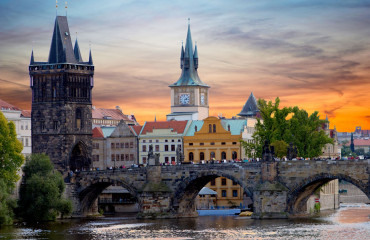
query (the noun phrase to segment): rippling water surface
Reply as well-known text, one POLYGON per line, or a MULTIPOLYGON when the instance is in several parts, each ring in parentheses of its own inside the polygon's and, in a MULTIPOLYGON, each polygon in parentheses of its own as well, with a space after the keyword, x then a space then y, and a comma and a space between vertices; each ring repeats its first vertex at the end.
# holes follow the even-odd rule
POLYGON ((21 226, 7 227, 0 229, 0 240, 5 239, 54 239, 67 240, 134 239, 169 239, 173 240, 182 239, 234 239, 347 239, 370 239, 370 206, 362 205, 353 205, 351 206, 343 207, 335 212, 323 214, 319 218, 301 219, 277 220, 254 220, 246 217, 230 216, 204 216, 196 218, 184 219, 142 220, 138 220, 134 216, 118 217, 108 217, 95 220, 72 220, 53 223, 21 226))

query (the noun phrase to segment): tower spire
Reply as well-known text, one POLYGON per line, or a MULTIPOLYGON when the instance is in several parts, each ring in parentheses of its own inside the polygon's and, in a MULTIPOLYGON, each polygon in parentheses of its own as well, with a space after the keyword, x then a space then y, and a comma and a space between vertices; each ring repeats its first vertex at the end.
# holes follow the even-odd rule
POLYGON ((78 41, 77 38, 77 31, 76 34, 76 39, 74 47, 74 54, 77 61, 78 62, 83 62, 79 47, 78 41))
POLYGON ((93 65, 93 61, 91 52, 91 48, 90 47, 89 58, 89 62, 87 62, 91 65, 93 65))
POLYGON ((32 49, 30 63, 30 65, 33 65, 34 63, 34 58, 33 49, 32 49))

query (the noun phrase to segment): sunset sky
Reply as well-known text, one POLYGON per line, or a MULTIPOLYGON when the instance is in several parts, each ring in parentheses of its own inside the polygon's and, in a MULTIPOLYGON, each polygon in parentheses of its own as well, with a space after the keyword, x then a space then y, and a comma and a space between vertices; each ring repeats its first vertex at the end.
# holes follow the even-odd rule
MULTIPOLYGON (((113 108, 118 104, 126 114, 134 114, 139 122, 158 120, 165 120, 166 114, 170 113, 170 84, 176 82, 180 75, 180 56, 181 42, 186 40, 187 25, 190 18, 193 41, 197 41, 199 58, 199 77, 210 86, 210 115, 216 116, 221 113, 228 118, 239 113, 251 92, 258 98, 272 100, 279 96, 283 106, 298 106, 310 112, 318 110, 322 118, 328 115, 332 129, 335 125, 338 131, 353 131, 357 125, 370 130, 370 1, 356 1, 320 0, 294 1, 198 0, 144 1, 138 0, 126 1, 68 0, 68 20, 71 33, 77 32, 83 60, 87 61, 90 41, 95 68, 95 86, 93 90, 93 103, 96 107, 113 108)), ((54 0, 0 0, 0 99, 24 109, 31 109, 31 92, 29 86, 28 66, 32 47, 34 51, 35 61, 47 61, 56 12, 54 0)), ((65 1, 59 1, 58 15, 65 15, 65 1)))

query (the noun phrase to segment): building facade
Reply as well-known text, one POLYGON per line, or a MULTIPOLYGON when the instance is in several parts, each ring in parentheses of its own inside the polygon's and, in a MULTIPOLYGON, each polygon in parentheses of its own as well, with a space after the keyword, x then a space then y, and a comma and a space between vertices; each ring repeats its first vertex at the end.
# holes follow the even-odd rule
POLYGON ((148 164, 148 154, 151 147, 153 150, 153 154, 159 154, 159 162, 162 164, 171 164, 178 163, 177 151, 183 152, 183 136, 188 126, 189 121, 159 121, 157 122, 145 122, 140 133, 139 138, 139 163, 144 165, 148 164))
POLYGON ((330 137, 333 141, 333 144, 327 144, 323 147, 322 151, 322 155, 319 157, 326 158, 340 158, 341 156, 341 149, 339 148, 338 139, 338 134, 335 126, 334 129, 330 129, 329 125, 330 123, 328 119, 328 117, 326 117, 326 122, 324 125, 323 130, 325 131, 326 135, 330 137))
POLYGON ((94 128, 98 126, 116 126, 122 121, 123 121, 128 125, 139 125, 136 121, 134 115, 127 115, 123 113, 122 109, 118 106, 117 105, 115 109, 97 108, 96 109, 93 105, 92 110, 92 127, 94 128))
POLYGON ((85 62, 82 59, 77 39, 74 48, 72 46, 71 37, 66 16, 56 16, 48 62, 36 62, 32 53, 29 67, 30 85, 32 92, 32 110, 31 114, 32 124, 32 153, 46 153, 54 164, 55 168, 62 170, 67 170, 88 169, 91 165, 92 137, 92 90, 94 83, 94 67, 90 50, 89 61, 85 62))
POLYGON ((199 61, 198 56, 197 45, 195 45, 195 49, 193 51, 193 46, 190 28, 190 24, 189 22, 185 48, 181 48, 180 66, 182 70, 181 75, 178 81, 169 86, 171 89, 171 113, 167 115, 167 120, 201 120, 207 118, 209 115, 209 97, 208 92, 209 86, 201 81, 197 72, 199 61))

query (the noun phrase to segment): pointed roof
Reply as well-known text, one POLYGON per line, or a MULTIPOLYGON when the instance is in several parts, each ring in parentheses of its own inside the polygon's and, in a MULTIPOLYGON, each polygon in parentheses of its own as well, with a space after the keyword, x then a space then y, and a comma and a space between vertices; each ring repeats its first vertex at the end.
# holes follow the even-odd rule
POLYGON ((92 55, 91 50, 90 48, 89 55, 89 62, 87 62, 91 65, 93 65, 92 55))
POLYGON ((179 58, 183 59, 184 57, 184 53, 185 55, 184 50, 183 44, 182 42, 181 53, 181 57, 179 58))
POLYGON ((189 21, 185 47, 184 54, 184 63, 185 64, 181 65, 182 71, 181 75, 177 82, 169 86, 171 87, 188 86, 200 86, 209 87, 209 86, 201 81, 199 77, 196 69, 194 65, 194 61, 193 48, 191 33, 190 27, 190 23, 189 21))
POLYGON ((74 53, 71 40, 70 33, 66 16, 57 16, 55 22, 54 30, 51 44, 49 56, 48 63, 77 63, 74 53))
POLYGON ((81 55, 79 46, 77 38, 76 39, 74 49, 74 55, 78 63, 79 62, 83 62, 82 57, 81 55))
POLYGON ((95 127, 92 131, 92 137, 95 138, 104 138, 104 135, 102 129, 99 127, 95 127))
POLYGON ((245 117, 251 117, 256 116, 259 111, 258 108, 256 99, 253 94, 253 92, 251 92, 251 93, 241 112, 237 115, 245 117))
POLYGON ((33 49, 31 53, 30 65, 34 64, 34 58, 33 49))
POLYGON ((197 44, 195 44, 194 57, 194 58, 198 58, 197 44))

